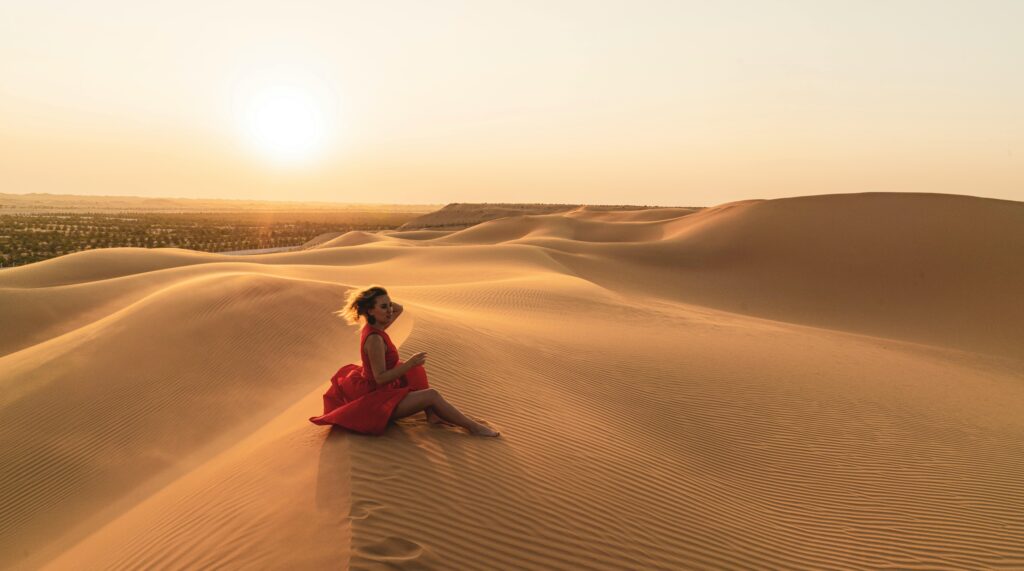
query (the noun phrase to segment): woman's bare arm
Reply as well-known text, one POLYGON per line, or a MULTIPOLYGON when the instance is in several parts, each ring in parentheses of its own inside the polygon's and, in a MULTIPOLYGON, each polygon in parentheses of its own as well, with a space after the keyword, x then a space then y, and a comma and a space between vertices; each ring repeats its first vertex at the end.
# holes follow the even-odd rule
POLYGON ((393 316, 391 322, 393 323, 402 313, 404 309, 402 305, 396 302, 392 301, 391 304, 394 310, 393 316))
POLYGON ((402 363, 389 371, 386 367, 385 350, 386 350, 384 342, 378 334, 372 334, 367 337, 364 346, 367 352, 375 381, 378 386, 391 382, 406 374, 411 367, 410 363, 402 363))

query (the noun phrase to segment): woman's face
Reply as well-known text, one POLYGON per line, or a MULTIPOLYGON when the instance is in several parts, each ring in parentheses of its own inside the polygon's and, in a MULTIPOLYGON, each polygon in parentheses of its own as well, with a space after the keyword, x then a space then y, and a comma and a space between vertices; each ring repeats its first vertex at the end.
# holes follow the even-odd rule
POLYGON ((389 295, 380 295, 373 299, 373 304, 367 313, 376 319, 374 325, 381 327, 390 323, 393 316, 393 309, 389 295))

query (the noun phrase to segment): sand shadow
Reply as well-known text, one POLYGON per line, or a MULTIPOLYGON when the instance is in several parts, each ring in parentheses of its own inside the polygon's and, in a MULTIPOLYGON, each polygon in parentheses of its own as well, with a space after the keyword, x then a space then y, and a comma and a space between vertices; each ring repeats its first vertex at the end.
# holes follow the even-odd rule
POLYGON ((348 439, 352 436, 343 429, 332 425, 330 430, 321 446, 317 473, 315 499, 318 511, 322 513, 327 512, 334 514, 348 514, 350 509, 351 487, 351 465, 348 439))

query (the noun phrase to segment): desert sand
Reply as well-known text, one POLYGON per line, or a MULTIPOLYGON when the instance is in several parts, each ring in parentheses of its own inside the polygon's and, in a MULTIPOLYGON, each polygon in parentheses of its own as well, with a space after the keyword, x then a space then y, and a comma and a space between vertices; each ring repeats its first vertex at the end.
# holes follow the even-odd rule
POLYGON ((577 210, 494 219, 462 230, 351 232, 298 251, 242 257, 169 249, 122 248, 91 250, 0 272, 0 566, 7 569, 804 569, 1023 569, 1024 553, 1024 203, 953 195, 864 193, 736 202, 704 209, 577 210), (420 414, 400 421, 379 438, 311 425, 329 379, 342 364, 358 361, 358 330, 334 315, 350 288, 384 284, 407 311, 389 330, 403 357, 425 350, 431 384, 465 412, 501 430, 501 439, 474 437, 457 428, 431 426, 420 414))

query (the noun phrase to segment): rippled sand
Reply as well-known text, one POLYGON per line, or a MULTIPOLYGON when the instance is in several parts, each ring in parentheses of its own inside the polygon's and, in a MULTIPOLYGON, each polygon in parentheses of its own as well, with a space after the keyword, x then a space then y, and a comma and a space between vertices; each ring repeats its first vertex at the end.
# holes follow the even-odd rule
POLYGON ((86 251, 0 273, 0 567, 16 569, 262 568, 379 569, 1024 568, 1024 203, 952 195, 868 193, 735 202, 708 209, 594 210, 502 218, 457 231, 351 232, 301 251, 249 256, 125 248, 86 251), (358 332, 333 315, 350 287, 384 284, 407 311, 390 330, 404 357, 427 350, 430 382, 462 409, 502 430, 502 439, 477 438, 411 416, 376 438, 310 425, 332 373, 357 357, 358 332))

